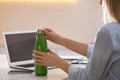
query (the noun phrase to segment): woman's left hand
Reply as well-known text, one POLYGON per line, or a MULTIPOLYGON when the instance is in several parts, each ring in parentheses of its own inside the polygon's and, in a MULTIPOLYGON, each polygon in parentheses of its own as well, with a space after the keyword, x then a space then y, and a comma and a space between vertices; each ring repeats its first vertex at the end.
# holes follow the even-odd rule
POLYGON ((61 62, 64 60, 60 58, 60 57, 50 50, 48 50, 48 53, 44 53, 39 51, 33 50, 33 54, 34 52, 33 57, 35 58, 33 58, 35 62, 35 64, 37 64, 43 66, 56 66, 61 62))
POLYGON ((50 50, 48 50, 48 53, 38 52, 40 51, 33 50, 34 55, 33 53, 33 55, 35 63, 36 64, 42 66, 56 66, 60 68, 67 73, 68 73, 68 72, 70 65, 69 63, 68 63, 57 55, 53 52, 50 50))

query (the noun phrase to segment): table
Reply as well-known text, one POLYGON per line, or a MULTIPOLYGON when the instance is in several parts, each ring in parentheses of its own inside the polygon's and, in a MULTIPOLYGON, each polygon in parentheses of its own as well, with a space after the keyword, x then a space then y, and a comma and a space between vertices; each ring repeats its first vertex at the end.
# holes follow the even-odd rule
POLYGON ((0 80, 62 80, 67 77, 67 74, 61 70, 59 69, 48 70, 48 75, 46 76, 41 76, 43 77, 39 76, 35 76, 34 73, 22 73, 12 74, 8 74, 9 69, 0 69, 0 80))
POLYGON ((41 77, 39 76, 35 76, 34 73, 17 73, 19 72, 15 73, 12 74, 12 73, 9 74, 8 72, 13 69, 10 69, 7 63, 7 60, 6 55, 2 55, 4 54, 0 55, 0 80, 61 80, 67 77, 68 76, 65 72, 58 68, 48 70, 48 75, 46 76, 41 77))
MULTIPOLYGON (((11 70, 12 70, 14 69, 10 69, 7 62, 7 56, 4 54, 0 54, 0 80, 63 80, 68 77, 67 73, 66 73, 60 69, 58 68, 48 70, 48 75, 46 76, 41 76, 43 77, 39 76, 35 76, 34 72, 32 73, 17 73, 19 72, 15 73, 7 73, 11 70)), ((79 66, 84 67, 87 65, 81 64, 83 65, 79 65, 79 66)))

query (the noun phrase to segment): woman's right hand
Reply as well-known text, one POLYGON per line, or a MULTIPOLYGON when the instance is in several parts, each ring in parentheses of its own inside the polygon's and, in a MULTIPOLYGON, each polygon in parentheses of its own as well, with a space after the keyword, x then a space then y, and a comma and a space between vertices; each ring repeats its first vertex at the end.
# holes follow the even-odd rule
POLYGON ((49 40, 57 44, 62 44, 63 38, 62 36, 58 34, 54 31, 53 30, 48 28, 44 28, 43 30, 44 30, 47 40, 49 40))

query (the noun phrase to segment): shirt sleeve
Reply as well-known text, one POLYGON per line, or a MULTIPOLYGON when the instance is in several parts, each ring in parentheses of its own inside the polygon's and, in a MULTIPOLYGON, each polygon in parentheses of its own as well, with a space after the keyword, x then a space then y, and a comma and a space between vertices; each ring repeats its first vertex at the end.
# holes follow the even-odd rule
MULTIPOLYGON (((111 70, 114 69, 115 71, 115 72, 118 71, 119 73, 119 66, 117 65, 118 68, 116 70, 116 66, 115 65, 115 70, 114 68, 111 68, 111 64, 110 63, 109 61, 112 61, 112 64, 114 60, 110 60, 113 58, 120 57, 118 56, 113 56, 113 54, 112 54, 114 49, 112 48, 116 46, 113 45, 114 41, 113 43, 113 38, 117 37, 119 37, 111 34, 111 29, 108 27, 110 26, 106 27, 101 28, 101 29, 97 34, 95 43, 94 48, 94 50, 92 46, 91 48, 89 44, 88 47, 88 52, 87 57, 89 58, 90 56, 90 59, 86 67, 84 68, 83 68, 79 66, 71 65, 69 68, 68 76, 68 80, 113 80, 111 78, 112 74, 111 76, 112 71, 111 73, 110 71, 110 75, 108 74, 110 67, 111 69, 111 70), (106 76, 106 79, 105 78, 106 76)), ((116 76, 120 76, 119 75, 118 73, 115 73, 116 76)), ((117 49, 119 49, 118 46, 117 49)), ((119 77, 118 78, 118 80, 119 80, 119 77)), ((114 54, 116 54, 115 52, 114 54)), ((114 73, 114 70, 113 72, 114 73)))
POLYGON ((87 57, 89 60, 92 53, 94 45, 92 44, 88 44, 87 56, 87 57))
POLYGON ((79 67, 80 66, 71 65, 69 68, 68 76, 69 74, 68 79, 69 80, 88 80, 86 74, 85 70, 86 72, 85 68, 79 67))

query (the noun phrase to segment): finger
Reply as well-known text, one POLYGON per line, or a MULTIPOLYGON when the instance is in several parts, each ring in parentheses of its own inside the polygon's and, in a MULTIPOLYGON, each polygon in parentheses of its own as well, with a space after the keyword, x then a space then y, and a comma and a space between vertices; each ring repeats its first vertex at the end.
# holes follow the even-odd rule
POLYGON ((49 49, 48 50, 49 53, 55 53, 49 49))
POLYGON ((40 66, 46 66, 46 65, 42 63, 36 63, 38 62, 34 63, 40 66))
POLYGON ((36 59, 34 58, 35 63, 34 61, 34 63, 41 66, 45 66, 44 62, 41 60, 36 59))
POLYGON ((50 40, 49 37, 45 36, 46 40, 50 40))
POLYGON ((35 50, 33 50, 33 52, 34 54, 42 56, 46 54, 45 53, 35 50))
POLYGON ((40 59, 33 58, 34 62, 37 63, 42 63, 44 62, 40 59))
POLYGON ((48 48, 48 52, 51 54, 55 54, 54 55, 58 56, 58 55, 54 53, 54 52, 49 49, 48 48))
POLYGON ((48 36, 51 31, 44 30, 45 35, 48 36))
POLYGON ((37 59, 43 59, 43 57, 35 54, 33 54, 33 57, 37 59))
POLYGON ((49 28, 44 28, 43 30, 51 32, 52 30, 49 28))

